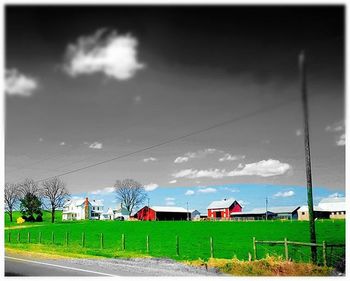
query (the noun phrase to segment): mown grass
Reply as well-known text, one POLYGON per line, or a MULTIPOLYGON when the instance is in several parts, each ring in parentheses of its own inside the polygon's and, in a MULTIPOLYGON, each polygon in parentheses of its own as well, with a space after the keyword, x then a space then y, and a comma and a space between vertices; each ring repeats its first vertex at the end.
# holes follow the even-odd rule
MULTIPOLYGON (((210 247, 209 238, 213 237, 215 258, 247 260, 249 251, 252 255, 252 240, 254 236, 258 240, 282 240, 286 237, 290 241, 309 242, 309 222, 297 221, 276 221, 236 222, 218 222, 202 221, 198 222, 176 221, 145 222, 129 221, 85 221, 63 222, 58 218, 57 222, 52 225, 49 214, 45 214, 43 223, 24 223, 23 225, 31 228, 14 228, 18 224, 5 222, 7 227, 5 240, 7 247, 29 248, 27 250, 35 250, 33 244, 38 246, 37 250, 52 249, 56 252, 66 252, 79 254, 88 254, 107 257, 126 256, 144 256, 167 257, 179 260, 194 260, 201 259, 208 260, 210 256, 210 247), (179 256, 176 252, 176 236, 179 236, 179 256), (122 248, 122 234, 125 234, 125 252, 122 248), (149 235, 149 254, 146 250, 146 239, 149 235), (85 244, 82 248, 82 233, 85 233, 85 244), (100 243, 101 233, 103 233, 103 250, 100 243), (20 233, 21 241, 17 242, 17 234, 20 233), (39 243, 39 233, 41 233, 41 247, 39 243), (68 233, 68 245, 66 245, 66 233, 68 233), (11 232, 11 243, 7 240, 11 232), (28 243, 28 231, 30 235, 30 243, 28 243), (52 244, 52 233, 54 233, 54 241, 52 244), (39 227, 29 227, 35 225, 39 227)), ((325 241, 329 243, 345 243, 345 220, 325 220, 316 222, 317 242, 325 241)), ((310 250, 306 247, 290 247, 290 257, 295 260, 308 262, 310 258, 310 250)), ((283 246, 265 246, 258 246, 258 258, 264 258, 266 254, 283 256, 284 250, 283 246)), ((319 254, 321 262, 322 256, 320 248, 319 254)))

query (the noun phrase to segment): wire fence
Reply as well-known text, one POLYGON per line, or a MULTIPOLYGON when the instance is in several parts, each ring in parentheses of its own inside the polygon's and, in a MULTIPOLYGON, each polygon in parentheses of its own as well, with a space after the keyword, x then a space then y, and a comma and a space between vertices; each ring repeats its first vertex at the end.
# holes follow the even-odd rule
POLYGON ((321 244, 315 244, 289 241, 286 239, 282 241, 260 241, 253 238, 253 247, 249 249, 238 241, 230 239, 218 239, 218 237, 208 236, 202 239, 192 239, 187 236, 175 235, 166 238, 156 235, 150 235, 146 233, 144 235, 136 234, 114 233, 110 232, 104 233, 79 232, 62 230, 53 232, 44 230, 38 231, 27 231, 23 229, 7 231, 6 244, 39 244, 51 247, 64 247, 71 251, 88 250, 96 254, 103 255, 106 253, 113 253, 117 254, 130 252, 159 257, 168 257, 178 259, 207 259, 211 257, 218 258, 231 258, 235 257, 241 260, 256 260, 264 258, 268 255, 270 256, 283 257, 287 260, 298 262, 311 262, 311 246, 317 246, 317 264, 324 266, 330 266, 335 267, 340 270, 345 270, 345 244, 328 244, 324 242, 321 244))

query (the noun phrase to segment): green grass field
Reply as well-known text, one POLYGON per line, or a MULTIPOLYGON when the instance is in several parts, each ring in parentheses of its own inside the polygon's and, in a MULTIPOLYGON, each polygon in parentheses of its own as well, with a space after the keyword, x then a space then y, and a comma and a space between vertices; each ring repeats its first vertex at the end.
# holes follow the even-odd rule
MULTIPOLYGON (((213 237, 214 253, 215 258, 231 258, 235 256, 239 259, 248 260, 248 252, 253 253, 252 239, 254 236, 258 240, 282 240, 286 237, 290 241, 308 242, 309 237, 308 230, 308 222, 298 221, 271 221, 241 222, 216 222, 204 221, 198 222, 176 221, 145 222, 131 221, 87 221, 61 222, 61 214, 57 212, 57 222, 52 225, 49 213, 44 213, 44 223, 23 223, 24 228, 18 228, 16 223, 10 223, 7 214, 5 220, 6 232, 5 241, 8 246, 26 249, 35 247, 43 249, 50 249, 59 252, 82 253, 108 257, 121 256, 135 256, 147 255, 146 246, 146 237, 149 236, 149 256, 167 257, 179 260, 191 260, 202 259, 207 260, 210 256, 210 237, 213 237), (176 253, 176 236, 179 236, 179 257, 176 253), (125 234, 125 251, 122 250, 122 234, 125 234), (82 247, 82 233, 85 233, 85 248, 82 247), (103 233, 103 250, 100 243, 101 233, 103 233), (65 241, 68 232, 68 247, 65 241), (28 231, 30 235, 30 243, 28 243, 28 231), (20 242, 16 241, 20 232, 20 242), (41 247, 39 243, 39 235, 41 235, 41 247), (54 241, 52 244, 52 233, 54 233, 54 241), (7 240, 11 235, 11 242, 7 240)), ((338 243, 345 243, 345 220, 325 220, 316 222, 317 242, 338 243)), ((290 257, 296 261, 310 261, 310 248, 290 246, 290 257)), ((258 245, 257 252, 258 258, 262 258, 269 254, 283 255, 284 251, 283 245, 279 246, 258 245)), ((322 251, 320 247, 319 253, 321 261, 322 251)), ((16 213, 14 216, 15 220, 20 214, 16 213)), ((337 251, 333 250, 332 256, 337 251)))

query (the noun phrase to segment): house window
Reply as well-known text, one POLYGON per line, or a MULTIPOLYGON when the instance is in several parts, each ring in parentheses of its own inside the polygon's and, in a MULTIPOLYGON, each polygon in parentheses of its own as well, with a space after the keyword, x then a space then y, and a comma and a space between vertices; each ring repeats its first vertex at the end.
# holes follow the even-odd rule
POLYGON ((305 215, 305 212, 302 212, 302 215, 305 215))

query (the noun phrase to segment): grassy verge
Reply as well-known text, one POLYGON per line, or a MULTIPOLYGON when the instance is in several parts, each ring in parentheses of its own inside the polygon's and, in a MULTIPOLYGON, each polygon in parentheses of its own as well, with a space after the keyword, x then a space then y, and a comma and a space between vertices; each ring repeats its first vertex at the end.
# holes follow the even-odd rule
POLYGON ((210 258, 207 262, 200 260, 188 262, 188 264, 196 266, 203 266, 207 268, 216 268, 221 272, 236 276, 330 276, 333 268, 329 267, 322 267, 314 265, 310 263, 297 263, 289 261, 285 261, 280 257, 271 257, 267 256, 266 258, 255 261, 241 261, 237 259, 220 259, 210 258))

